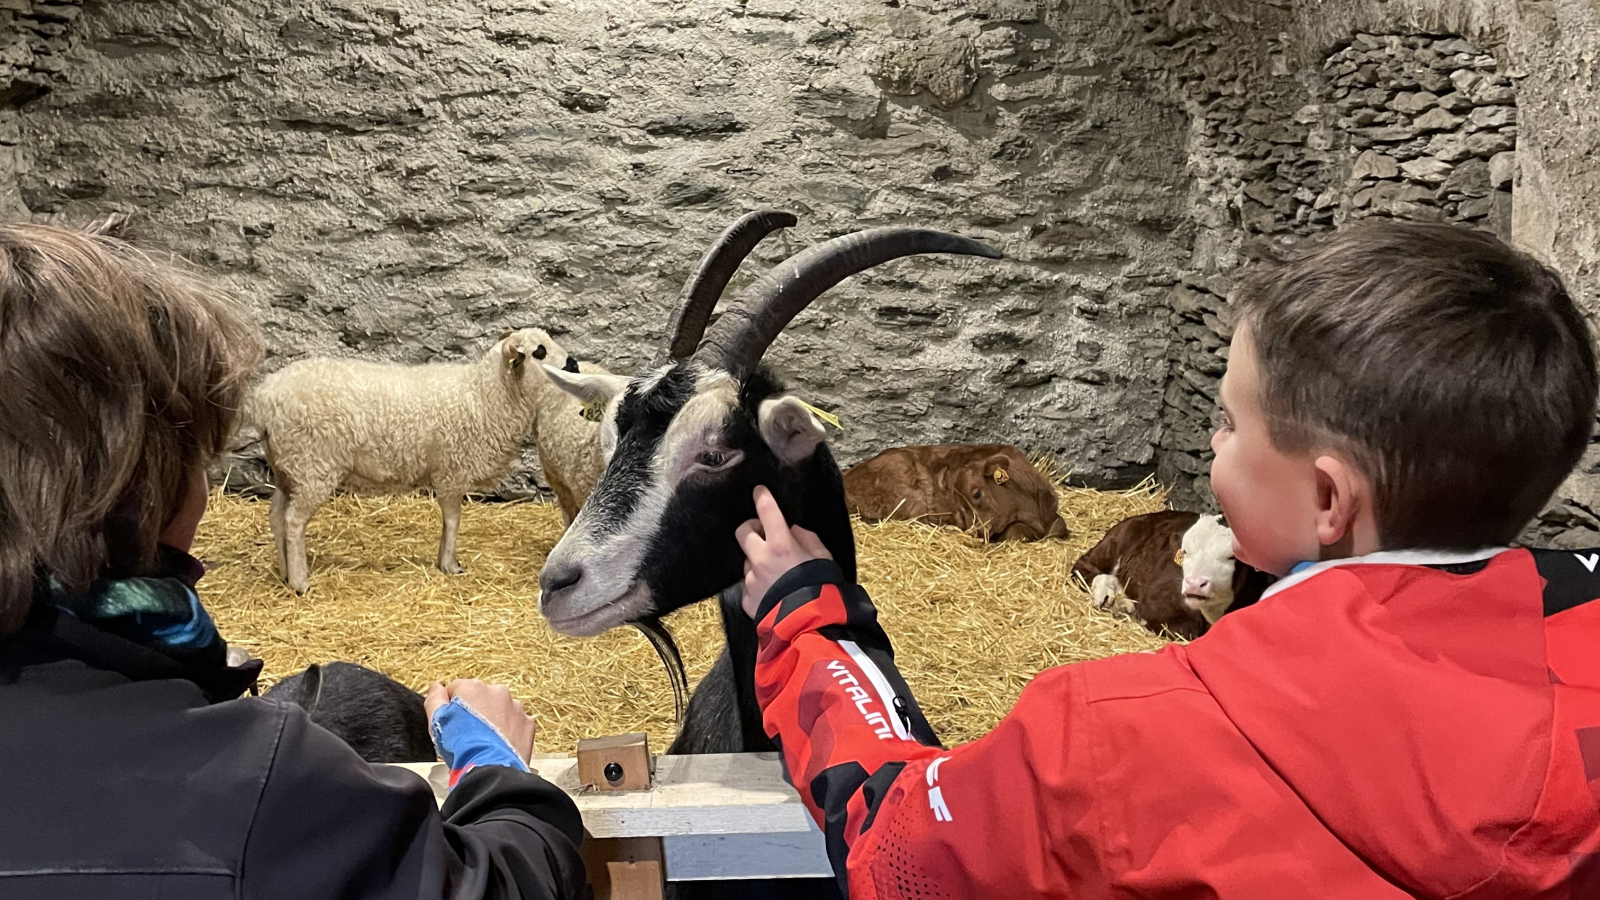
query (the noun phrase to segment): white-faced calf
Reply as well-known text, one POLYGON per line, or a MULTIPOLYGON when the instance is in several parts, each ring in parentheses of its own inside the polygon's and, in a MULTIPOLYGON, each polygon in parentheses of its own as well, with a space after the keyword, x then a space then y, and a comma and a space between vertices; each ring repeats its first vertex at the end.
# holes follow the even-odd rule
POLYGON ((1231 532, 1218 516, 1201 516, 1192 512, 1164 511, 1129 518, 1113 526, 1102 540, 1076 561, 1071 573, 1088 584, 1095 605, 1134 616, 1155 632, 1166 631, 1189 640, 1200 636, 1227 611, 1255 603, 1274 578, 1234 558, 1231 532))

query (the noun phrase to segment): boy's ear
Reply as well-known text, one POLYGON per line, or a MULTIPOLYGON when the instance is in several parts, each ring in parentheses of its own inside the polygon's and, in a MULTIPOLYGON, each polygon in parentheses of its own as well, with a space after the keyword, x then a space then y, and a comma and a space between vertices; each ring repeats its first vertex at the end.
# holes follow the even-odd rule
POLYGON ((1376 549, 1376 535, 1357 535, 1358 527, 1372 518, 1372 499, 1370 481, 1348 461, 1330 454, 1317 457, 1314 462, 1317 498, 1316 526, 1319 544, 1337 554, 1323 558, 1346 558, 1376 549), (1370 549, 1359 547, 1363 543, 1373 544, 1370 549))
POLYGON ((593 404, 607 404, 625 390, 630 380, 628 377, 610 374, 570 372, 548 365, 542 365, 542 370, 554 384, 586 405, 593 404))
POLYGON ((763 401, 757 411, 760 436, 784 465, 795 465, 811 457, 826 436, 823 425, 802 401, 790 394, 763 401))

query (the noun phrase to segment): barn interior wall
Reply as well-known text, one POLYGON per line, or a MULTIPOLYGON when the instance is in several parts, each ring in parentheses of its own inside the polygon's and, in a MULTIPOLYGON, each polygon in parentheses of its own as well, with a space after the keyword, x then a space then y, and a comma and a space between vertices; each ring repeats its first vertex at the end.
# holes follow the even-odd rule
MULTIPOLYGON (((87 0, 0 0, 0 201, 5 215, 53 222, 122 212, 137 235, 207 266, 258 315, 272 344, 269 368, 312 354, 357 354, 402 361, 470 358, 507 327, 541 323, 580 356, 629 372, 649 361, 672 298, 706 242, 736 213, 762 206, 795 210, 801 225, 757 252, 752 271, 815 241, 858 228, 909 221, 981 237, 1007 253, 1005 263, 919 259, 883 268, 832 290, 775 347, 770 357, 811 400, 845 419, 834 443, 847 462, 894 443, 1000 440, 1056 454, 1087 484, 1122 485, 1156 473, 1183 506, 1210 507, 1206 441, 1232 324, 1227 299, 1251 241, 1304 238, 1367 214, 1469 221, 1500 231, 1558 265, 1591 313, 1598 307, 1600 168, 1588 156, 1600 132, 1600 83, 1593 69, 1600 14, 1580 0, 1388 0, 1086 0, 716 0, 583 2, 554 0, 87 0)), ((1536 536, 1571 543, 1600 528, 1600 452, 1559 495, 1536 536)), ((531 485, 531 457, 508 491, 531 485)))
POLYGON ((832 290, 779 341, 769 358, 815 403, 844 419, 834 444, 847 461, 898 443, 999 440, 1057 454, 1091 483, 1135 482, 1153 471, 1166 352, 1167 296, 1189 254, 1183 112, 1151 88, 1149 71, 1119 59, 1125 19, 1109 0, 1083 3, 694 0, 669 7, 653 2, 268 2, 264 0, 125 0, 91 4, 79 23, 61 85, 28 106, 21 197, 37 218, 79 218, 113 209, 133 215, 132 228, 217 272, 268 328, 275 365, 310 354, 360 354, 403 361, 466 358, 511 326, 544 324, 579 355, 625 372, 649 362, 677 289, 707 243, 736 213, 763 206, 794 210, 801 224, 756 253, 762 266, 823 238, 874 225, 916 223, 980 237, 1008 254, 1004 263, 919 259, 884 267, 832 290))

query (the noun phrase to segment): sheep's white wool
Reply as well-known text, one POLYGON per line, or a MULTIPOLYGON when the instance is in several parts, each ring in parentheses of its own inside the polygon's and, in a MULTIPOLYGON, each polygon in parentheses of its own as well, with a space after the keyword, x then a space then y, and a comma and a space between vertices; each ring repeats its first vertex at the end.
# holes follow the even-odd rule
POLYGON ((1222 523, 1220 515, 1201 516, 1182 536, 1184 589, 1186 597, 1214 625, 1231 605, 1234 599, 1233 586, 1235 563, 1231 530, 1222 523), (1190 595, 1191 588, 1203 585, 1203 591, 1190 595))
MULTIPOLYGON (((565 524, 570 524, 598 481, 605 465, 601 444, 601 424, 587 419, 582 415, 583 403, 553 383, 536 393, 536 442, 544 477, 557 497, 565 524)), ((578 371, 588 374, 610 374, 602 366, 580 361, 578 371)), ((563 359, 566 351, 558 351, 563 359)))
MULTIPOLYGON (((267 460, 279 481, 272 516, 280 566, 294 589, 306 590, 303 529, 316 510, 339 488, 389 493, 430 487, 438 497, 445 519, 439 562, 442 569, 459 572, 453 549, 462 496, 469 491, 491 489, 505 477, 530 431, 535 427, 545 394, 564 396, 538 371, 541 359, 564 362, 567 354, 540 328, 513 331, 476 361, 412 366, 352 359, 312 359, 293 363, 267 377, 247 398, 244 414, 247 425, 263 434, 267 460)), ((575 415, 554 417, 547 464, 574 474, 557 476, 575 484, 598 479, 598 464, 582 459, 594 425, 575 415)))

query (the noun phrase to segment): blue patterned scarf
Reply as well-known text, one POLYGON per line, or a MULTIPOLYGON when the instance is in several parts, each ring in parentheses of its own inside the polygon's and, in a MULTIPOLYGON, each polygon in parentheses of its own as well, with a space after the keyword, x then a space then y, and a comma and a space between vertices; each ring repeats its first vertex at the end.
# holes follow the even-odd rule
POLYGON ((83 652, 72 654, 98 665, 118 669, 133 677, 183 677, 198 683, 213 701, 231 699, 253 689, 262 661, 253 659, 236 668, 227 664, 227 646, 194 589, 205 568, 200 562, 182 551, 161 545, 158 557, 158 575, 98 579, 81 593, 68 592, 54 576, 41 578, 35 598, 35 620, 58 643, 83 652), (113 636, 137 646, 118 645, 104 636, 113 636))

